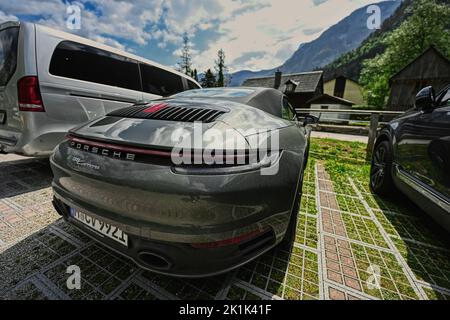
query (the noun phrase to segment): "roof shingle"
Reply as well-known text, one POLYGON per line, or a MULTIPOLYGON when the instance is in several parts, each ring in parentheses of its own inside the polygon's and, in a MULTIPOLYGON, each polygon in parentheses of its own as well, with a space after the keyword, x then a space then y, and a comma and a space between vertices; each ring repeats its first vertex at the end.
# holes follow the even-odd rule
MULTIPOLYGON (((323 71, 316 71, 312 72, 308 72, 292 74, 288 74, 282 75, 281 80, 281 84, 279 88, 275 88, 281 91, 284 91, 286 82, 290 81, 289 80, 298 84, 295 91, 297 93, 306 93, 315 92, 320 83, 323 75, 323 71)), ((253 87, 261 87, 274 88, 275 76, 270 76, 268 77, 252 78, 248 79, 243 82, 242 86, 253 87)))

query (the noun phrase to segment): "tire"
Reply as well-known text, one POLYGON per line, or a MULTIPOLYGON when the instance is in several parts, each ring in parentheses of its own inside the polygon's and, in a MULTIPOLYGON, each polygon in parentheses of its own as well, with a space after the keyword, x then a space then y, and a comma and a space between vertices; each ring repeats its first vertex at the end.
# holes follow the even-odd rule
POLYGON ((289 246, 294 241, 295 237, 298 217, 298 215, 300 208, 301 193, 303 182, 303 172, 302 175, 300 179, 295 198, 293 207, 291 212, 290 217, 289 223, 284 237, 280 244, 282 246, 289 246))
POLYGON ((392 177, 392 165, 393 157, 389 142, 387 141, 383 141, 376 146, 373 153, 370 174, 370 187, 373 193, 384 196, 391 196, 395 188, 392 177))
POLYGON ((308 164, 309 156, 310 145, 308 143, 308 146, 305 152, 305 157, 303 166, 303 170, 306 170, 307 164, 308 164))

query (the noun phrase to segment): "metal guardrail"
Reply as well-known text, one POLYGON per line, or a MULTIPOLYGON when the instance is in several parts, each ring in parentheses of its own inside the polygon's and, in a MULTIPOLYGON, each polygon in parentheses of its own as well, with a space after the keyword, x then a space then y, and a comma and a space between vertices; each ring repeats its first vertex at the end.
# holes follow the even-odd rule
POLYGON ((376 114, 381 115, 400 115, 404 113, 404 112, 400 111, 396 111, 374 110, 369 110, 341 109, 316 109, 304 108, 300 108, 298 109, 294 109, 299 113, 342 113, 347 114, 368 115, 376 114))
MULTIPOLYGON (((335 114, 358 115, 363 115, 370 116, 370 121, 366 121, 369 123, 369 132, 367 150, 366 156, 366 160, 371 160, 372 153, 378 130, 379 124, 384 124, 380 120, 380 116, 397 116, 402 114, 405 112, 396 111, 374 110, 358 110, 350 109, 346 110, 342 109, 310 109, 298 108, 300 109, 295 109, 297 114, 318 114, 326 113, 335 114)), ((329 121, 344 121, 341 119, 326 119, 329 121)), ((358 121, 359 122, 366 122, 364 121, 358 121)))

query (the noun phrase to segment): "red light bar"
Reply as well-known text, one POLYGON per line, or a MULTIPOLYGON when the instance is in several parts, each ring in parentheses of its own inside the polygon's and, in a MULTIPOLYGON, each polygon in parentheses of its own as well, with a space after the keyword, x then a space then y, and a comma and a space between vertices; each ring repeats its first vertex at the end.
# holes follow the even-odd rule
POLYGON ((228 239, 223 240, 214 242, 198 243, 191 243, 191 246, 198 249, 215 248, 231 245, 235 245, 240 243, 247 239, 256 237, 256 236, 261 234, 267 231, 268 230, 259 231, 261 230, 256 230, 251 232, 243 234, 239 236, 228 239))
MULTIPOLYGON (((173 151, 169 151, 154 149, 149 149, 141 147, 136 147, 100 141, 81 138, 68 134, 67 139, 72 142, 99 148, 109 149, 115 151, 160 157, 168 158, 177 157, 187 158, 191 160, 191 163, 185 163, 188 165, 205 165, 205 162, 203 150, 181 150, 181 153, 177 154, 172 154, 173 151), (195 162, 200 159, 200 164, 195 162)), ((248 164, 250 155, 247 151, 243 150, 242 153, 234 154, 229 154, 225 153, 217 156, 217 158, 211 158, 216 160, 218 165, 222 165, 226 166, 228 164, 243 165, 248 164)))
POLYGON ((165 103, 160 103, 151 106, 144 110, 143 111, 143 112, 148 113, 156 113, 156 112, 161 110, 169 106, 169 104, 165 103))
POLYGON ((142 154, 158 156, 165 157, 171 157, 171 152, 168 151, 154 150, 147 149, 134 147, 124 146, 113 144, 101 142, 75 137, 71 135, 66 136, 70 142, 71 141, 96 147, 110 149, 119 151, 124 152, 142 154))

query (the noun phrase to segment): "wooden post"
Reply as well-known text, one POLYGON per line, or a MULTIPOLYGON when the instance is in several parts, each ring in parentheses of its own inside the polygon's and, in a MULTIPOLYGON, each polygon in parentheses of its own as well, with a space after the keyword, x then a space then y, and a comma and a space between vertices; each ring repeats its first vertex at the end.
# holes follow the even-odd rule
POLYGON ((369 133, 367 149, 366 156, 366 160, 369 161, 371 160, 373 150, 377 134, 379 119, 379 114, 377 113, 372 113, 371 115, 369 133))

